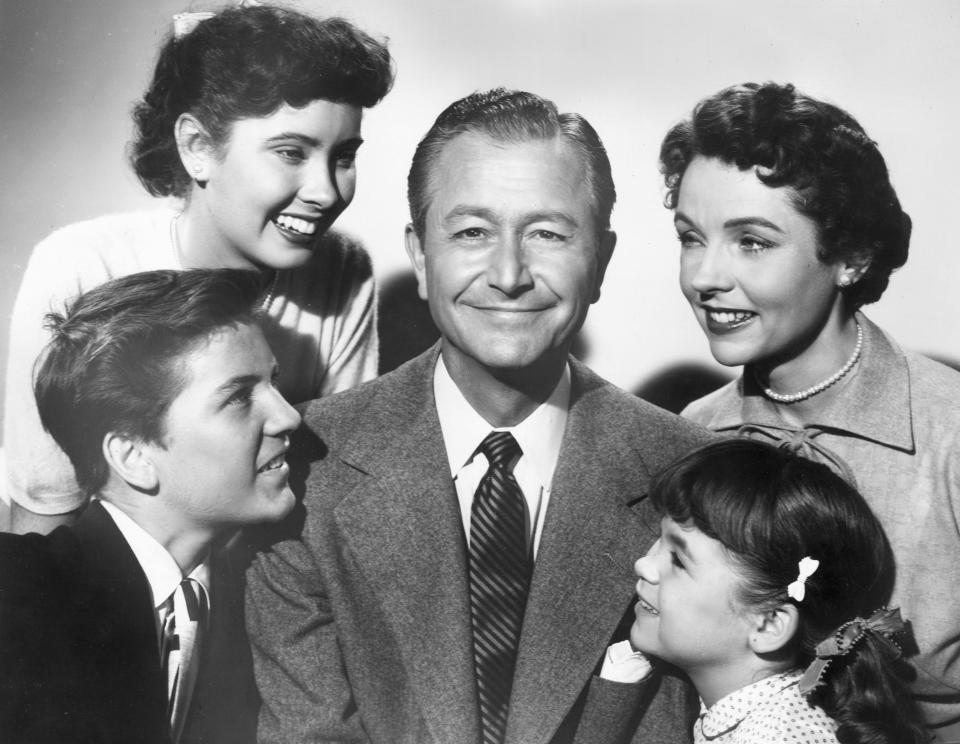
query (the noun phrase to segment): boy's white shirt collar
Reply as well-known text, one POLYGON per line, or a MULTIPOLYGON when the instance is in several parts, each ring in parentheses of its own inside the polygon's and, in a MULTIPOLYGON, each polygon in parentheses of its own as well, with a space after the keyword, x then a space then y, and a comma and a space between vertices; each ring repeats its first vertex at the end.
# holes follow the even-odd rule
MULTIPOLYGON (((117 506, 105 500, 100 500, 100 504, 110 516, 129 545, 144 573, 150 586, 155 609, 160 610, 184 578, 178 565, 168 551, 152 536, 117 506)), ((209 561, 206 557, 188 576, 198 581, 210 597, 209 561)))

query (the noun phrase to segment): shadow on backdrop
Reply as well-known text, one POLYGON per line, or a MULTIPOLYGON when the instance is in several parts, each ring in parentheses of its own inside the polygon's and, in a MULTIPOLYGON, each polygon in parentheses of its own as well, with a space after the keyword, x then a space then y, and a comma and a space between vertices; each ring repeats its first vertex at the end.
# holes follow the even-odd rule
POLYGON ((931 354, 926 354, 929 358, 941 363, 959 372, 960 372, 960 360, 948 358, 941 355, 931 354))
POLYGON ((437 341, 440 335, 430 315, 427 303, 419 298, 416 278, 411 270, 392 275, 382 282, 379 289, 378 327, 379 339, 379 374, 383 375, 425 351, 437 341))
POLYGON ((690 403, 715 390, 733 379, 733 375, 723 373, 700 363, 678 363, 670 366, 656 373, 634 390, 634 395, 674 413, 678 413, 690 403))

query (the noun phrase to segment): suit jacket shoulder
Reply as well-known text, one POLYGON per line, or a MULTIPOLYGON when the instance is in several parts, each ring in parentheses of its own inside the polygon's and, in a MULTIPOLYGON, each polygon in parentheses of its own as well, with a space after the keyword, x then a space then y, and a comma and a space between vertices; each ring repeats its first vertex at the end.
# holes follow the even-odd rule
POLYGON ((424 404, 432 402, 433 369, 439 353, 439 344, 385 375, 343 392, 311 401, 299 407, 303 418, 303 428, 320 437, 335 435, 339 437, 357 427, 375 427, 381 423, 402 421, 416 414, 424 404))
POLYGON ((75 528, 60 528, 49 535, 0 535, 0 737, 1 741, 167 742, 166 693, 160 674, 155 625, 149 587, 136 559, 110 518, 98 504, 91 504, 75 528))
MULTIPOLYGON (((303 423, 293 437, 289 460, 291 468, 290 482, 297 495, 324 491, 332 498, 342 497, 342 490, 332 493, 322 488, 325 468, 343 460, 358 467, 375 464, 385 469, 406 470, 411 462, 423 462, 421 447, 442 450, 443 445, 433 397, 432 376, 439 349, 438 345, 388 374, 346 391, 309 402, 300 407, 303 423)), ((284 525, 275 529, 266 528, 260 532, 269 542, 298 530, 303 511, 297 510, 284 525)))
POLYGON ((582 410, 582 417, 576 420, 581 424, 587 419, 595 421, 602 425, 602 440, 610 442, 620 441, 645 464, 648 473, 653 474, 665 467, 676 458, 699 445, 705 444, 716 436, 703 427, 641 399, 603 379, 577 360, 571 360, 572 376, 571 412, 582 410))

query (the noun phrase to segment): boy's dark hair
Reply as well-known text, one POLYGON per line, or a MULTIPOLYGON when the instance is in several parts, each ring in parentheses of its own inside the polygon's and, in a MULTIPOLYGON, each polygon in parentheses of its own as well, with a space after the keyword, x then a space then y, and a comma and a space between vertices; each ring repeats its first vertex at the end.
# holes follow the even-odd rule
POLYGON ((213 270, 155 271, 132 274, 103 284, 71 301, 63 314, 49 313, 45 321, 53 336, 35 366, 34 390, 41 422, 72 462, 80 488, 89 496, 99 491, 108 480, 109 469, 101 451, 105 435, 113 431, 145 442, 160 443, 164 439, 166 411, 187 382, 181 361, 185 355, 209 339, 219 329, 257 322, 262 280, 257 272, 232 269, 213 270))
POLYGON ((298 108, 319 99, 371 108, 386 95, 393 83, 392 59, 385 45, 341 18, 318 19, 296 11, 267 5, 230 7, 203 21, 181 38, 171 35, 161 49, 151 84, 133 112, 137 133, 131 148, 131 164, 146 189, 154 196, 186 196, 191 180, 179 158, 173 125, 181 114, 192 113, 202 124, 216 147, 226 144, 232 124, 239 119, 268 116, 285 104, 298 108))

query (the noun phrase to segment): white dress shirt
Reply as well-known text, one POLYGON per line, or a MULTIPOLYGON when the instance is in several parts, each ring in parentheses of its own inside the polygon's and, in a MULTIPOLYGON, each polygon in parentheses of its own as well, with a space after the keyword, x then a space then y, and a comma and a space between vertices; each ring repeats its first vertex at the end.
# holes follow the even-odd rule
MULTIPOLYGON (((99 501, 105 510, 111 517, 130 547, 145 574, 151 589, 153 599, 158 653, 160 648, 160 637, 168 609, 168 601, 184 577, 177 563, 163 546, 122 510, 107 501, 99 501)), ((209 560, 204 560, 186 578, 194 579, 202 585, 210 602, 209 560)))
POLYGON ((434 378, 434 396, 451 474, 455 484, 466 537, 469 543, 472 500, 477 488, 488 468, 487 458, 476 449, 492 430, 510 431, 523 451, 512 472, 526 501, 526 520, 528 545, 536 557, 550 495, 552 479, 558 460, 568 413, 571 381, 569 366, 565 367, 563 375, 548 399, 534 410, 524 421, 513 427, 493 427, 473 409, 447 371, 441 356, 437 361, 434 378))

